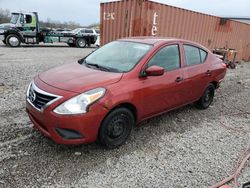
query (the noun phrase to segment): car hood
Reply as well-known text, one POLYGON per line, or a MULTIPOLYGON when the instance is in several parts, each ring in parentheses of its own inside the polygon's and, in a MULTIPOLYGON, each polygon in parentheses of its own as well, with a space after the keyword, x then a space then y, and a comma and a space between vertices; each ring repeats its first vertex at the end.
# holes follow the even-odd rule
POLYGON ((51 86, 60 89, 70 91, 78 93, 81 93, 85 91, 99 87, 104 87, 111 84, 118 82, 122 77, 123 73, 115 73, 102 71, 93 69, 77 63, 69 63, 71 64, 67 64, 54 68, 53 68, 41 74, 39 74, 39 77, 42 81, 51 86))

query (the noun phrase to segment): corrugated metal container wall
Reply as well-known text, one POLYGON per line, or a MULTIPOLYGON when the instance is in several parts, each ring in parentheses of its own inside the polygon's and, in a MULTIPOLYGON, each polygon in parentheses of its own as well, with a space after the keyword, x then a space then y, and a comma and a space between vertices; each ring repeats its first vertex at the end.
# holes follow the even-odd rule
POLYGON ((202 44, 211 50, 214 48, 235 48, 238 52, 237 59, 243 59, 250 60, 250 25, 231 20, 228 20, 217 17, 195 12, 158 3, 146 0, 124 0, 122 1, 111 2, 105 3, 101 3, 101 45, 105 44, 113 40, 120 38, 134 36, 148 36, 173 37, 187 39, 202 44))

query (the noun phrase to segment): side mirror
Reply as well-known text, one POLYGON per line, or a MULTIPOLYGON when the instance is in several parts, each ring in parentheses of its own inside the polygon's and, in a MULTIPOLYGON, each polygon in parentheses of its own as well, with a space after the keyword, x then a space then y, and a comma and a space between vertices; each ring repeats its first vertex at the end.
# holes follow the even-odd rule
POLYGON ((82 64, 84 61, 86 57, 79 59, 78 62, 80 64, 82 64))
POLYGON ((154 65, 149 67, 145 70, 145 76, 159 76, 163 75, 165 71, 164 68, 163 68, 159 66, 154 65))

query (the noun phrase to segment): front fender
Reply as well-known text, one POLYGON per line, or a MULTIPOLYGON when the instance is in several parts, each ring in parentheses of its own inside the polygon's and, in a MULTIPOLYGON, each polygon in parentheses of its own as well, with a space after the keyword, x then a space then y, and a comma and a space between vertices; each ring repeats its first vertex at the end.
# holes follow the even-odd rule
POLYGON ((22 43, 23 41, 24 43, 24 39, 23 36, 22 36, 17 28, 12 28, 8 30, 5 32, 5 39, 6 39, 8 35, 13 34, 17 35, 20 39, 22 43))

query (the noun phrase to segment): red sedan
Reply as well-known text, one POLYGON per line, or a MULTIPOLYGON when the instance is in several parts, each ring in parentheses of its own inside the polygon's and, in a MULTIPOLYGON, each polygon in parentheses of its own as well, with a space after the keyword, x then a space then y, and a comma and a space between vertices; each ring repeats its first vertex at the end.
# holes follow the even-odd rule
POLYGON ((76 63, 60 66, 47 71, 35 77, 29 86, 27 92, 27 111, 30 118, 36 128, 45 135, 49 137, 59 144, 80 144, 93 142, 97 140, 104 146, 108 148, 114 148, 124 144, 134 126, 144 120, 191 103, 195 102, 199 108, 206 109, 212 103, 215 91, 219 86, 226 73, 226 65, 206 48, 196 43, 179 39, 138 37, 116 40, 100 48, 76 63))

